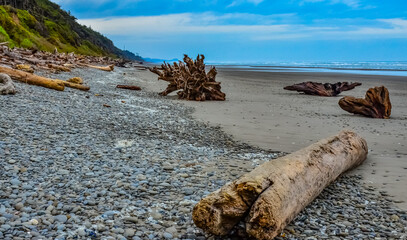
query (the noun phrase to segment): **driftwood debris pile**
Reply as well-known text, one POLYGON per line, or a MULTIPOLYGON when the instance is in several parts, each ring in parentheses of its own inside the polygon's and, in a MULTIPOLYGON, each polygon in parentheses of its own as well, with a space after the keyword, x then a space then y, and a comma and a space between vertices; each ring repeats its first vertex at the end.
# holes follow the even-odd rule
POLYGON ((357 83, 339 82, 333 84, 329 83, 322 83, 312 82, 308 81, 310 82, 305 82, 284 87, 285 90, 295 91, 300 92, 304 92, 304 93, 309 95, 328 96, 336 96, 341 93, 341 92, 346 91, 353 89, 357 86, 361 86, 361 83, 355 82, 357 83))
POLYGON ((35 75, 34 72, 41 69, 55 73, 62 72, 69 72, 75 68, 82 68, 87 67, 94 68, 105 71, 113 71, 115 65, 119 66, 123 66, 126 61, 122 59, 113 59, 109 57, 100 57, 79 55, 72 53, 59 53, 56 51, 53 53, 21 48, 15 48, 11 49, 4 44, 0 44, 0 72, 8 75, 13 79, 21 82, 44 87, 61 91, 63 91, 65 86, 85 91, 91 89, 87 86, 84 86, 82 78, 75 77, 65 81, 57 79, 52 79, 35 75))
POLYGON ((379 118, 386 119, 390 118, 392 105, 391 104, 388 89, 382 85, 381 87, 377 87, 371 88, 366 92, 365 98, 357 98, 350 96, 346 96, 339 100, 339 106, 344 110, 351 113, 359 114, 370 117, 375 118, 379 118))
POLYGON ((16 48, 10 49, 9 47, 0 44, 0 64, 6 65, 16 69, 22 70, 31 68, 35 70, 39 69, 43 69, 57 72, 61 71, 68 72, 73 68, 84 67, 95 67, 104 70, 113 71, 112 65, 122 66, 124 60, 120 59, 113 59, 109 57, 86 56, 73 53, 61 53, 55 52, 53 53, 35 50, 20 48, 16 48), (99 67, 99 65, 107 66, 108 67, 99 67))
POLYGON ((166 63, 162 64, 160 68, 154 67, 148 69, 152 72, 158 75, 158 80, 163 80, 169 82, 169 84, 166 90, 159 94, 165 96, 171 92, 179 90, 177 93, 179 98, 183 99, 199 101, 212 100, 225 100, 225 94, 221 90, 220 82, 216 82, 215 79, 217 72, 214 66, 211 68, 208 73, 205 72, 204 55, 198 55, 195 61, 190 58, 186 55, 184 55, 184 63, 180 61, 178 63, 174 62, 173 65, 166 63))
POLYGON ((216 235, 227 235, 239 221, 244 221, 248 235, 257 239, 272 239, 278 235, 291 220, 320 194, 324 188, 334 181, 343 173, 363 163, 367 156, 368 151, 366 141, 355 133, 350 131, 342 131, 338 135, 324 139, 303 149, 284 157, 267 162, 218 190, 210 194, 199 202, 193 209, 193 220, 196 225, 209 233, 216 235))

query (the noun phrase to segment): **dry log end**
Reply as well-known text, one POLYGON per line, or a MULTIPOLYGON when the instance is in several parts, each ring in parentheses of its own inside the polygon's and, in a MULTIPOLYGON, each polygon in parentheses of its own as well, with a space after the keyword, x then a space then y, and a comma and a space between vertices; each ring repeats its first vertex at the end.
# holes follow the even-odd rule
POLYGON ((348 131, 342 131, 338 135, 323 140, 306 148, 277 160, 274 164, 272 162, 263 168, 270 176, 274 183, 260 195, 251 207, 250 211, 246 219, 246 230, 249 235, 257 239, 265 239, 270 240, 279 235, 286 225, 289 223, 329 185, 334 181, 343 173, 358 166, 363 163, 367 156, 368 150, 366 141, 354 132, 348 131))

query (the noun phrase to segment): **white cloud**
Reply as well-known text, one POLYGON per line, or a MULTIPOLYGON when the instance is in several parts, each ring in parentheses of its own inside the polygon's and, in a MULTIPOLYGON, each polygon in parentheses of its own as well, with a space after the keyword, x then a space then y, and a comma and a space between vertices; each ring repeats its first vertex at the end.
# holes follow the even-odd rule
POLYGON ((343 4, 348 6, 352 8, 360 8, 361 6, 360 0, 302 0, 300 3, 300 5, 303 5, 305 3, 311 3, 324 2, 328 2, 330 4, 343 4))
POLYGON ((230 14, 216 15, 212 13, 201 13, 199 14, 187 13, 176 14, 153 16, 123 17, 102 18, 96 19, 85 19, 79 20, 80 23, 89 26, 102 33, 112 36, 132 36, 143 37, 157 41, 163 41, 169 37, 173 38, 192 37, 203 37, 216 36, 220 39, 237 39, 249 41, 266 41, 282 39, 346 39, 353 38, 357 39, 372 38, 407 38, 407 20, 399 18, 393 19, 383 19, 371 20, 363 19, 355 20, 350 22, 346 19, 324 20, 316 21, 310 25, 286 23, 284 19, 296 19, 296 14, 276 15, 269 15, 269 16, 250 14, 230 14), (259 20, 257 24, 254 22, 254 18, 259 20))

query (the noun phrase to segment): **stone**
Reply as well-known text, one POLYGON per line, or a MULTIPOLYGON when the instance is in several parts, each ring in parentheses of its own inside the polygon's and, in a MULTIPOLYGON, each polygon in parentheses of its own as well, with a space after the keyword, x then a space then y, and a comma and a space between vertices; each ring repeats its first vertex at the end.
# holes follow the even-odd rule
POLYGON ((68 219, 66 215, 56 215, 58 216, 54 216, 54 220, 62 223, 65 223, 68 219))
POLYGON ((133 229, 128 228, 126 229, 125 230, 123 234, 124 237, 133 237, 135 234, 135 230, 133 229))

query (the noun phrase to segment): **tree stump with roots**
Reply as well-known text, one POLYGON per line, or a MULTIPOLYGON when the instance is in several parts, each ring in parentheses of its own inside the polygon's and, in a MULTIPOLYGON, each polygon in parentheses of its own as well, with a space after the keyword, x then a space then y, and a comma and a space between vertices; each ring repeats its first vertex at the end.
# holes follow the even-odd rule
POLYGON ((168 82, 169 84, 165 91, 161 92, 160 95, 165 96, 174 91, 181 90, 176 93, 180 99, 195 100, 195 101, 216 100, 224 101, 226 95, 221 90, 220 82, 216 82, 215 79, 217 72, 215 67, 211 67, 208 73, 205 72, 204 55, 198 55, 195 61, 190 58, 186 55, 184 55, 183 62, 179 61, 179 63, 174 62, 173 65, 166 63, 162 64, 160 68, 154 67, 148 69, 152 72, 158 75, 158 80, 163 80, 168 82))

